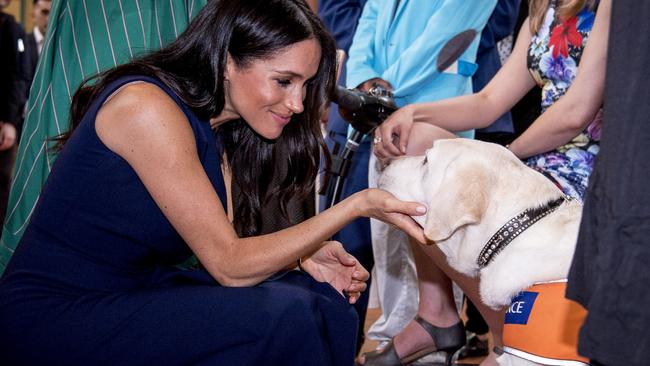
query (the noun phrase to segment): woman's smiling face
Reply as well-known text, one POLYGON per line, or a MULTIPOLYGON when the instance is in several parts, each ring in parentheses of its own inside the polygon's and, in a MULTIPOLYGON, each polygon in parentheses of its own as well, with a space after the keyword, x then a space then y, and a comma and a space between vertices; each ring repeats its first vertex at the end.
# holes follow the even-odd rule
POLYGON ((307 84, 317 73, 321 57, 321 50, 317 41, 313 39, 308 39, 292 45, 280 51, 269 58, 256 60, 250 64, 243 67, 238 67, 230 56, 226 68, 225 105, 224 112, 240 117, 247 122, 254 131, 266 139, 275 139, 279 137, 286 125, 290 122, 293 115, 301 113, 304 109, 303 102, 307 89, 307 84))

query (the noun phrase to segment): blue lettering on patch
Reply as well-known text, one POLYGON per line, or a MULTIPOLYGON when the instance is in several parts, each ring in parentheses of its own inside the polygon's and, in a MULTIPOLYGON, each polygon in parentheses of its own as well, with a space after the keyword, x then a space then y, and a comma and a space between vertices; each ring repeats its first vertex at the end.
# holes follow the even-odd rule
POLYGON ((509 307, 506 312, 505 319, 505 324, 519 324, 523 325, 527 324, 528 320, 538 294, 537 292, 533 292, 523 291, 517 296, 513 299, 509 307))

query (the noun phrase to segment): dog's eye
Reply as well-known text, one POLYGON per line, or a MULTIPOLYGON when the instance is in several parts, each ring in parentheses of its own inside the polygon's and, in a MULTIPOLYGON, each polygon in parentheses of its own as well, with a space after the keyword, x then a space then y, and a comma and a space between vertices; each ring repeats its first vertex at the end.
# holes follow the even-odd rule
POLYGON ((422 165, 426 165, 428 160, 427 161, 427 156, 425 156, 423 160, 422 165))

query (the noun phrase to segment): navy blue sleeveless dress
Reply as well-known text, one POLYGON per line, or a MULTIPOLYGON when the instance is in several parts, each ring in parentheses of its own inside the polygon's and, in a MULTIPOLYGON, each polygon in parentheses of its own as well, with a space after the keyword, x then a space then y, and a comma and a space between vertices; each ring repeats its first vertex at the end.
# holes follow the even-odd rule
POLYGON ((94 102, 56 161, 27 229, 0 282, 0 365, 352 365, 354 357, 357 319, 354 311, 343 297, 327 284, 317 282, 303 272, 293 271, 281 274, 254 287, 240 288, 221 287, 205 270, 182 270, 174 266, 188 258, 192 252, 165 217, 128 163, 105 146, 94 131, 96 114, 107 97, 124 84, 138 80, 156 84, 168 93, 185 113, 194 132, 200 160, 225 207, 226 197, 216 139, 207 122, 200 121, 170 89, 157 80, 141 76, 120 78, 109 85, 94 102))

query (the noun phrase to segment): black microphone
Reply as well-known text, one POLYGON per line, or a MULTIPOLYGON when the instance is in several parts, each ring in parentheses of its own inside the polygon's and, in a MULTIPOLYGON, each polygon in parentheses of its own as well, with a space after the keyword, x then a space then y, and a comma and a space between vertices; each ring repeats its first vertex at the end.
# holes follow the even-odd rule
POLYGON ((354 90, 347 89, 341 86, 337 86, 335 93, 335 101, 339 107, 339 111, 342 117, 351 124, 353 128, 364 134, 368 134, 380 124, 393 112, 397 109, 391 92, 385 89, 377 87, 373 88, 370 93, 366 93, 359 90, 354 90))

